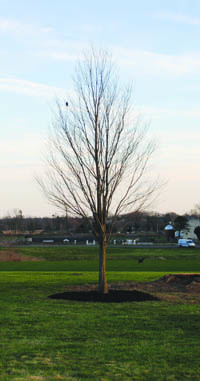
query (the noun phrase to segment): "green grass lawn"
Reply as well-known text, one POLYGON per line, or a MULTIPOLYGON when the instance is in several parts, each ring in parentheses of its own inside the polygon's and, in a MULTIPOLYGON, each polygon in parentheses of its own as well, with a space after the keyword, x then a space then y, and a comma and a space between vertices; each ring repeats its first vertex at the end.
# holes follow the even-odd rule
MULTIPOLYGON (((200 272, 200 249, 181 249, 177 248, 171 249, 158 249, 119 247, 108 247, 107 258, 107 271, 137 271, 180 272, 200 272), (138 258, 145 257, 144 263, 138 264, 138 258)), ((0 262, 0 271, 85 271, 98 271, 98 248, 96 247, 75 246, 57 247, 30 247, 15 248, 16 253, 24 255, 28 257, 32 256, 43 259, 45 261, 37 262, 0 262)))
MULTIPOLYGON (((17 249, 26 251, 27 255, 40 256, 49 260, 45 262, 18 262, 0 263, 1 272, 0 277, 0 380, 7 380, 112 380, 172 380, 200 380, 200 304, 188 304, 183 300, 178 304, 161 301, 114 303, 102 303, 80 302, 48 299, 49 295, 66 291, 68 286, 80 284, 96 283, 98 279, 97 265, 97 252, 94 247, 88 252, 78 251, 79 259, 74 259, 75 251, 69 253, 70 248, 59 249, 53 248, 35 251, 34 248, 17 249), (43 270, 45 266, 52 266, 49 271, 43 270), (58 261, 53 260, 51 255, 57 255, 58 261), (27 250, 33 250, 31 255, 27 250), (90 260, 90 255, 95 258, 90 260)), ((134 252, 129 249, 122 249, 121 254, 112 249, 108 255, 108 282, 135 281, 140 282, 154 280, 169 272, 179 272, 183 268, 191 269, 192 273, 200 271, 200 251, 159 251, 143 249, 134 252), (137 260, 141 255, 147 258, 143 264, 138 265, 137 260), (167 259, 158 259, 162 256, 167 259)))
MULTIPOLYGON (((61 246, 43 247, 45 246, 38 247, 29 246, 23 247, 16 248, 16 252, 24 255, 38 257, 50 261, 81 260, 90 260, 90 261, 98 259, 98 246, 61 246)), ((159 249, 130 247, 126 247, 122 246, 120 247, 108 246, 107 251, 107 256, 108 260, 126 259, 137 259, 143 256, 148 259, 163 257, 174 260, 175 259, 191 258, 200 259, 200 248, 193 249, 185 248, 173 248, 159 249)))
MULTIPOLYGON (((54 380, 58 379, 73 380, 200 380, 200 367, 199 363, 200 349, 199 343, 200 331, 200 306, 183 304, 175 305, 164 302, 100 303, 88 303, 57 300, 52 300, 47 297, 51 294, 64 291, 68 285, 80 283, 96 282, 98 274, 91 272, 76 276, 71 273, 59 272, 55 273, 31 272, 2 272, 0 279, 1 306, 0 343, 1 352, 0 373, 1 380, 54 380)), ((108 273, 109 280, 146 280, 153 279, 164 274, 132 273, 108 273)))

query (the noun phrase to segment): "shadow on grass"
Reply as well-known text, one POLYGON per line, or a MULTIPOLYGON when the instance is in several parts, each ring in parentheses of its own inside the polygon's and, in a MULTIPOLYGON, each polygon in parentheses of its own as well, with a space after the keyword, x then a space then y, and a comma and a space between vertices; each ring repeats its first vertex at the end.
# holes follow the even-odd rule
POLYGON ((135 290, 131 291, 125 290, 110 290, 109 293, 104 295, 100 294, 96 291, 91 290, 93 291, 70 291, 62 293, 55 294, 48 297, 51 299, 58 299, 74 301, 87 302, 98 302, 113 303, 134 302, 155 301, 159 301, 159 298, 156 297, 148 293, 143 292, 135 290))

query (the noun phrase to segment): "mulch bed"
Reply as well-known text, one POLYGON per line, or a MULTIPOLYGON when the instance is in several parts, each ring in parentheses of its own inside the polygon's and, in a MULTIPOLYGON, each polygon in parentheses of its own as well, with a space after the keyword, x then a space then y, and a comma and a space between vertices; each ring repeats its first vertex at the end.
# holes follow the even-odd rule
POLYGON ((176 303, 191 303, 193 304, 200 303, 200 274, 169 274, 171 275, 166 275, 155 281, 151 282, 138 283, 136 282, 121 282, 109 284, 109 293, 104 295, 98 293, 96 284, 90 284, 79 286, 68 287, 66 292, 50 295, 49 298, 54 299, 58 299, 87 302, 105 302, 109 303, 114 302, 114 303, 131 302, 157 301, 161 300, 176 303))
POLYGON ((160 300, 155 296, 151 295, 147 293, 136 290, 131 291, 127 290, 117 290, 109 289, 109 293, 103 295, 99 294, 97 290, 91 290, 79 291, 68 291, 63 293, 55 294, 48 297, 54 299, 61 299, 74 301, 89 302, 119 303, 128 302, 154 301, 160 300))
POLYGON ((146 289, 150 289, 153 291, 177 292, 200 293, 200 274, 187 274, 181 273, 179 274, 172 274, 166 275, 155 281, 151 282, 146 282, 142 284, 137 284, 137 286, 143 287, 146 289))

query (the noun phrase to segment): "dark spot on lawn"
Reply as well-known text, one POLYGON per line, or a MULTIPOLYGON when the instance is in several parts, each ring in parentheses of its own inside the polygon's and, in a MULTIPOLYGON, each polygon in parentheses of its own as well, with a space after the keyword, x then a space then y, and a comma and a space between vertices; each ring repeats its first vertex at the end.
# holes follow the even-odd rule
POLYGON ((52 295, 49 296, 50 299, 57 299, 84 302, 96 302, 113 303, 134 302, 155 301, 159 301, 159 298, 156 297, 148 293, 143 292, 136 290, 128 291, 130 290, 110 290, 108 294, 103 294, 105 295, 100 294, 96 291, 92 290, 88 291, 69 291, 52 295))

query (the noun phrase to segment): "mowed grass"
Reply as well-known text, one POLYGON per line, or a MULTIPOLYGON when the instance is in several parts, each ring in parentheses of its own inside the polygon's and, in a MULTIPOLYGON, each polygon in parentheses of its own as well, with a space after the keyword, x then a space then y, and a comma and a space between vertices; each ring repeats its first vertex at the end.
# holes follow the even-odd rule
MULTIPOLYGON (((200 259, 200 248, 191 249, 189 248, 177 248, 179 247, 161 249, 159 248, 142 248, 123 246, 107 246, 107 259, 110 260, 137 259, 141 257, 145 257, 145 259, 149 259, 162 257, 169 260, 179 259, 190 258, 200 259)), ((33 247, 35 246, 20 247, 15 249, 17 253, 20 253, 24 255, 37 257, 42 258, 49 261, 82 260, 88 260, 92 261, 98 259, 98 245, 94 246, 43 246, 33 247)))
MULTIPOLYGON (((85 266, 97 262, 97 253, 91 254, 93 249, 88 253, 82 254, 82 258, 72 260, 67 254, 68 247, 65 252, 65 259, 57 261, 49 259, 45 262, 18 262, 0 263, 0 268, 4 265, 11 270, 13 266, 19 266, 19 271, 1 271, 0 276, 0 338, 0 380, 103 380, 200 380, 200 305, 194 304, 179 304, 159 301, 116 303, 91 303, 48 299, 49 295, 65 291, 71 285, 96 283, 98 279, 98 272, 91 267, 88 272, 85 266), (67 272, 65 267, 60 271, 44 271, 42 267, 44 265, 73 265, 73 270, 67 272), (29 271, 20 271, 24 266, 29 266, 29 271), (90 260, 87 255, 95 255, 96 259, 90 260), (40 266, 36 270, 35 265, 40 266)), ((179 258, 181 251, 173 253, 169 251, 156 252, 156 250, 133 252, 127 248, 117 257, 116 251, 111 252, 110 264, 111 268, 108 272, 108 282, 147 281, 157 279, 169 271, 157 269, 168 263, 179 263, 180 269, 182 260, 194 272, 199 272, 199 251, 183 251, 183 257, 179 258), (146 259, 143 264, 138 265, 137 259, 145 253, 146 259), (159 264, 154 271, 150 270, 152 264, 159 264), (127 270, 126 261, 134 267, 127 270), (119 269, 113 271, 114 262, 119 269), (159 259, 160 255, 166 259, 159 259), (142 265, 139 270, 135 268, 142 265)), ((43 248, 47 251, 51 249, 51 254, 56 248, 43 248)), ((37 256, 35 252, 29 255, 37 256)), ((25 248, 29 250, 34 248, 25 248)))
MULTIPOLYGON (((180 272, 200 272, 200 249, 181 249, 177 248, 169 249, 138 248, 124 247, 108 247, 107 252, 107 271, 137 271, 180 272), (143 263, 138 263, 138 259, 142 257, 146 258, 143 263)), ((28 257, 32 256, 44 260, 40 262, 0 262, 0 271, 98 271, 98 247, 75 246, 36 247, 30 247, 15 248, 16 253, 24 255, 28 257)))
MULTIPOLYGON (((71 273, 59 272, 55 273, 31 272, 2 272, 0 279, 1 309, 1 321, 0 328, 1 340, 0 344, 1 352, 0 374, 1 380, 29 380, 33 379, 44 380, 54 380, 58 379, 71 380, 182 380, 189 379, 200 380, 199 356, 200 352, 199 340, 200 334, 200 310, 198 305, 177 305, 161 302, 103 303, 85 303, 60 300, 52 300, 47 297, 51 294, 64 291, 68 285, 92 283, 97 281, 98 274, 92 272, 75 275, 71 273)), ((129 272, 126 279, 126 273, 108 273, 109 281, 120 280, 149 280, 148 274, 129 272)), ((163 274, 154 273, 153 278, 157 275, 163 274)))

